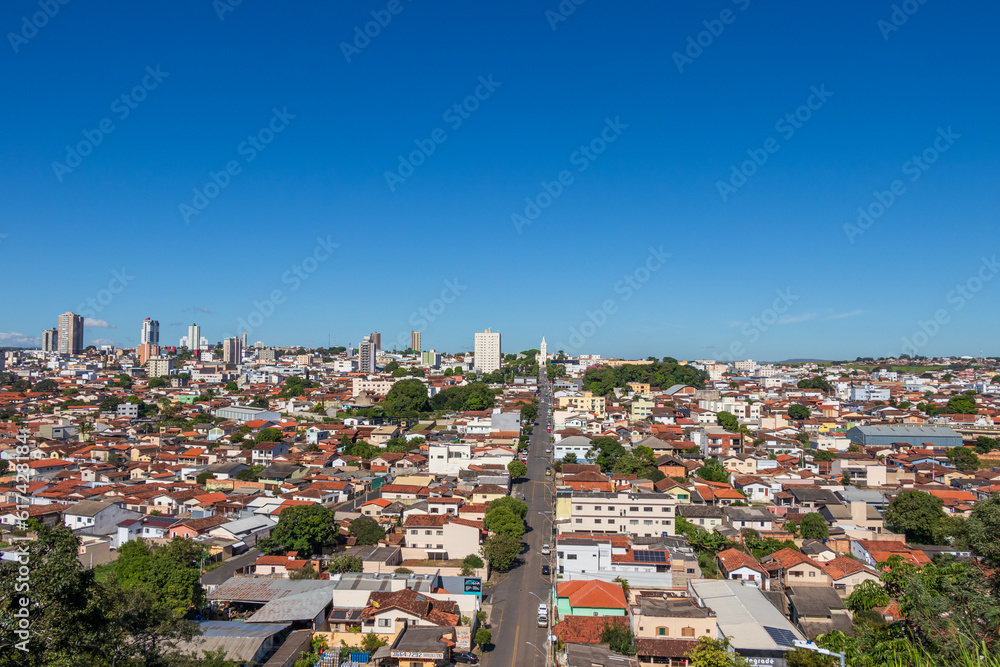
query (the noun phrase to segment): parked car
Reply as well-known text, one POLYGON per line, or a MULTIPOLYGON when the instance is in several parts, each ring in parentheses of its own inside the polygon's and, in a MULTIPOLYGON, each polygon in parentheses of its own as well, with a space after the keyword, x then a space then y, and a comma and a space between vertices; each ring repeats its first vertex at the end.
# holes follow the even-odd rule
POLYGON ((475 655, 471 653, 460 653, 452 655, 453 662, 456 664, 476 664, 479 662, 479 658, 475 655))
POLYGON ((546 468, 545 475, 547 476, 551 476, 552 474, 551 468, 546 468))
POLYGON ((550 548, 549 544, 546 543, 542 545, 541 552, 542 555, 550 555, 550 548))
POLYGON ((544 576, 549 576, 550 574, 550 569, 549 565, 545 564, 543 564, 541 568, 541 574, 544 576))

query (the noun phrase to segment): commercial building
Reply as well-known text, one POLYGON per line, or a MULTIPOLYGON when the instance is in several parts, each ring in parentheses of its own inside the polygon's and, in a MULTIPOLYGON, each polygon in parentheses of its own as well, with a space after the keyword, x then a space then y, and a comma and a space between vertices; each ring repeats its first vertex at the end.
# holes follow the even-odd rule
POLYGON ((264 409, 235 405, 218 409, 213 412, 213 416, 235 421, 242 424, 249 421, 260 420, 277 422, 281 420, 280 413, 264 409))
POLYGON ((71 355, 80 354, 83 349, 83 338, 84 318, 71 312, 67 312, 59 316, 58 325, 58 352, 61 354, 71 355))
POLYGON ((150 344, 155 346, 159 344, 159 322, 146 317, 142 324, 140 338, 140 344, 150 344))
POLYGON ((421 332, 417 331, 411 331, 410 338, 410 349, 415 352, 421 352, 421 332))
POLYGON ((920 447, 926 444, 937 447, 958 447, 963 445, 961 435, 949 427, 933 426, 878 425, 880 426, 857 426, 847 431, 845 435, 852 443, 867 447, 891 447, 895 442, 911 446, 920 447))
POLYGON ((483 332, 479 332, 475 333, 474 349, 474 367, 482 373, 490 373, 499 369, 501 360, 501 334, 492 332, 489 327, 483 332))

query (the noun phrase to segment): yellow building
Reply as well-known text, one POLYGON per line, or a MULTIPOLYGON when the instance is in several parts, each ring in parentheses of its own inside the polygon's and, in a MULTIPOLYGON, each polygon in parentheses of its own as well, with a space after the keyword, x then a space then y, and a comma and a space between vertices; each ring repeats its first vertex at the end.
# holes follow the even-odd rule
POLYGON ((561 410, 572 410, 582 412, 590 412, 595 414, 598 418, 603 419, 606 413, 606 402, 604 397, 600 396, 595 396, 589 391, 582 392, 567 392, 567 394, 559 397, 557 407, 561 410))

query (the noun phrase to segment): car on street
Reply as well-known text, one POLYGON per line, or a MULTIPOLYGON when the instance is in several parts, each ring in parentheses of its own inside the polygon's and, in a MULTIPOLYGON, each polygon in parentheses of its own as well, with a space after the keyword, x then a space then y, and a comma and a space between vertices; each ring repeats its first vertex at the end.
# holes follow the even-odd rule
POLYGON ((547 454, 551 453, 551 449, 546 447, 545 452, 547 454))
POLYGON ((551 476, 552 474, 551 468, 546 468, 545 475, 547 476, 551 476))
POLYGON ((471 653, 458 653, 452 655, 452 659, 455 664, 478 664, 479 658, 475 655, 471 653))
POLYGON ((550 569, 549 565, 545 564, 543 564, 541 568, 541 574, 544 576, 549 576, 550 574, 550 569))
POLYGON ((541 550, 541 554, 546 556, 550 555, 550 548, 549 544, 546 543, 542 545, 541 550))

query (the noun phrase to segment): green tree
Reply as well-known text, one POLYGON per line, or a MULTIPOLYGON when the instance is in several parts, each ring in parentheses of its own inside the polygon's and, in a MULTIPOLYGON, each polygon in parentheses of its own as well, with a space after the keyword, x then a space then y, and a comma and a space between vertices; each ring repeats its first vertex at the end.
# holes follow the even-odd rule
POLYGON ((352 522, 349 529, 349 533, 357 538, 357 544, 362 545, 372 545, 376 544, 386 536, 385 530, 372 518, 365 516, 361 516, 352 522))
POLYGON ((311 562, 300 568, 289 573, 288 578, 291 580, 313 580, 318 579, 319 573, 314 568, 311 562))
POLYGON ((943 511, 943 503, 941 499, 923 491, 903 490, 895 497, 883 513, 885 523, 892 531, 905 533, 907 540, 921 544, 935 544, 942 540, 941 529, 946 516, 943 511))
POLYGON ((890 601, 890 597, 882 585, 872 580, 865 580, 861 585, 856 586, 854 590, 845 600, 847 606, 852 612, 867 611, 875 607, 880 607, 888 605, 890 601))
POLYGON ((488 646, 492 645, 492 635, 490 631, 480 627, 476 632, 474 640, 475 644, 479 646, 484 650, 488 646))
POLYGON ((835 453, 831 451, 827 450, 818 450, 812 453, 814 462, 830 462, 835 461, 837 457, 835 453))
POLYGON ((329 560, 327 568, 330 573, 363 572, 363 563, 362 558, 345 555, 340 555, 329 560))
POLYGON ((239 387, 235 381, 229 381, 225 386, 225 390, 228 392, 239 392, 239 387))
POLYGON ((808 407, 797 403, 791 405, 788 410, 788 415, 790 419, 800 421, 810 418, 811 412, 808 407))
POLYGON ((274 428, 265 428, 259 431, 255 439, 256 443, 269 442, 279 442, 283 439, 283 435, 280 429, 274 428))
POLYGON ((528 471, 527 465, 516 459, 508 463, 507 468, 512 479, 519 479, 525 477, 528 471))
POLYGON ((566 464, 573 464, 577 463, 577 457, 575 453, 572 452, 565 454, 561 461, 566 464))
POLYGON ((384 646, 388 643, 386 639, 383 638, 373 632, 370 632, 365 635, 361 642, 361 647, 370 654, 375 653, 380 647, 384 646))
POLYGON ((1000 567, 1000 495, 994 494, 991 497, 976 504, 973 508, 971 514, 965 523, 965 536, 963 540, 976 555, 982 557, 991 567, 1000 567))
POLYGON ((695 474, 702 479, 709 481, 724 483, 728 482, 729 478, 729 474, 718 460, 714 459, 707 459, 704 465, 696 470, 695 474))
POLYGON ((164 378, 160 377, 155 377, 150 379, 147 383, 147 388, 151 389, 164 388, 170 386, 169 382, 164 378))
POLYGON ((819 513, 808 513, 803 516, 800 526, 801 535, 803 539, 823 539, 829 537, 829 532, 826 520, 819 513))
POLYGON ((484 519, 484 526, 490 533, 514 536, 519 542, 525 531, 525 521, 505 506, 495 510, 491 510, 486 513, 484 519))
POLYGON ((965 393, 951 397, 948 401, 945 407, 945 412, 955 414, 976 414, 978 411, 974 396, 974 392, 970 393, 965 393))
POLYGON ((747 663, 739 654, 732 652, 728 639, 719 640, 705 636, 698 638, 696 646, 686 654, 690 667, 747 667, 747 663))
POLYGON ((608 437, 599 437, 591 440, 591 446, 586 457, 600 466, 602 472, 611 472, 617 460, 626 454, 627 450, 615 439, 608 437))
POLYGON ((808 388, 819 389, 826 393, 833 393, 833 386, 826 380, 824 378, 816 377, 801 380, 797 383, 797 387, 802 388, 808 388))
POLYGON ((973 450, 963 446, 950 448, 947 453, 947 459, 957 470, 965 472, 974 471, 980 468, 980 460, 973 450))
POLYGON ((626 623, 610 621, 604 623, 599 638, 602 643, 608 643, 611 651, 624 655, 635 655, 636 651, 634 643, 634 635, 630 627, 626 623))
POLYGON ((399 364, 394 360, 392 360, 383 367, 383 372, 387 373, 391 373, 396 370, 400 368, 399 364))
POLYGON ((463 559, 461 576, 471 576, 476 569, 484 568, 484 561, 478 555, 470 554, 463 559))
POLYGON ((248 405, 250 407, 258 409, 269 409, 269 401, 265 398, 261 396, 256 396, 248 405))
POLYGON ((506 508, 523 520, 527 517, 528 507, 527 503, 511 496, 503 496, 492 501, 488 504, 487 515, 491 512, 498 511, 502 508, 506 508))
POLYGON ((270 554, 282 554, 291 550, 298 551, 301 557, 308 557, 319 552, 324 546, 332 543, 335 536, 335 525, 332 510, 320 505, 297 505, 288 507, 281 511, 278 522, 270 536, 256 542, 259 549, 270 554))
POLYGON ((738 432, 740 424, 736 416, 727 411, 721 411, 716 414, 717 423, 729 432, 738 432))
POLYGON ((430 404, 427 394, 427 386, 420 379, 405 379, 395 383, 389 391, 381 405, 387 414, 397 416, 417 416, 422 413, 430 411, 430 404))
POLYGON ((491 567, 500 572, 509 571, 516 561, 521 552, 522 546, 519 538, 508 534, 493 534, 486 538, 481 547, 481 553, 484 558, 489 561, 491 567))
POLYGON ((807 649, 796 649, 785 654, 785 658, 787 667, 836 667, 838 663, 837 659, 831 656, 827 656, 807 649))

